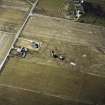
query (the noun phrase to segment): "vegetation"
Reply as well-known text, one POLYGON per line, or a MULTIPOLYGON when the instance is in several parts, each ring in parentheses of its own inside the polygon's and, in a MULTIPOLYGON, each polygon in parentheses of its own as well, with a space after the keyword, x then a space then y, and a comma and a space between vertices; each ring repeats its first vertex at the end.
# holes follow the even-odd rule
POLYGON ((93 1, 89 1, 84 3, 84 5, 83 5, 85 10, 85 14, 79 19, 79 22, 88 23, 92 24, 105 26, 105 9, 104 4, 105 6, 105 1, 103 1, 103 3, 97 0, 96 1, 95 3, 95 0, 93 1))

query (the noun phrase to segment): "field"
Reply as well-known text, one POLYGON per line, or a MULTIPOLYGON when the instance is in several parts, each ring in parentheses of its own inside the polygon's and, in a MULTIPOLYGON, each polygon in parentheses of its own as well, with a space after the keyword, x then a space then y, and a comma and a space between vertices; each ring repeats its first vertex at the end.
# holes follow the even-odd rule
POLYGON ((10 104, 17 105, 32 105, 36 104, 40 105, 44 104, 45 105, 54 105, 52 104, 61 105, 72 105, 70 104, 77 105, 86 105, 86 103, 91 103, 94 99, 94 102, 96 102, 103 99, 104 87, 104 78, 102 78, 81 73, 77 71, 73 71, 65 69, 64 69, 61 67, 54 67, 50 65, 49 66, 45 64, 36 64, 36 62, 33 62, 30 60, 15 58, 11 58, 5 68, 3 73, 1 74, 0 81, 0 89, 1 93, 0 95, 1 97, 0 101, 1 105, 3 103, 6 105, 12 105, 10 104), (97 101, 95 100, 98 99, 97 101), (99 96, 100 94, 100 98, 99 96))
MULTIPOLYGON (((24 30, 21 36, 22 37, 29 39, 35 40, 42 43, 41 46, 41 50, 40 48, 38 55, 36 52, 35 56, 38 56, 39 59, 42 55, 42 59, 50 61, 49 60, 50 53, 53 49, 54 50, 58 53, 62 54, 68 59, 64 62, 65 66, 66 66, 70 69, 69 63, 70 65, 70 60, 76 62, 80 63, 81 66, 85 66, 83 67, 88 69, 87 70, 91 68, 91 66, 92 66, 99 63, 100 64, 105 64, 103 63, 104 51, 104 38, 103 33, 105 32, 105 28, 103 27, 94 26, 71 22, 68 20, 51 18, 44 16, 36 15, 38 16, 32 17, 31 17, 24 30), (83 54, 88 55, 89 58, 82 61, 81 58, 82 55, 85 55, 83 54), (84 30, 88 30, 88 32, 86 31, 84 30), (68 26, 68 30, 67 28, 68 26), (89 63, 88 61, 89 59, 89 63), (101 61, 102 59, 102 63, 101 61), (88 68, 89 66, 90 68, 88 68), (50 25, 51 24, 53 25, 50 25), (38 27, 35 27, 36 26, 38 27)), ((92 70, 89 71, 92 72, 94 71, 93 67, 92 70)), ((77 71, 78 69, 78 68, 82 68, 77 66, 77 71)), ((85 71, 84 69, 82 70, 85 71)), ((59 64, 59 61, 58 62, 59 64)), ((83 69, 80 69, 81 70, 83 69)), ((103 72, 102 73, 103 75, 103 72)))
MULTIPOLYGON (((4 0, 2 0, 0 3, 0 49, 1 47, 0 56, 0 65, 1 63, 5 57, 7 53, 10 48, 12 43, 19 28, 25 19, 25 18, 27 14, 27 12, 30 7, 30 6, 27 5, 27 9, 25 9, 25 12, 23 9, 21 11, 21 8, 22 5, 19 6, 21 7, 19 8, 16 8, 16 4, 17 4, 18 7, 19 3, 20 3, 21 4, 21 1, 19 2, 19 0, 15 5, 15 2, 12 2, 11 0, 7 2, 4 0)), ((23 3, 23 6, 22 8, 24 8, 25 8, 24 5, 27 3, 23 3)))
POLYGON ((28 11, 28 10, 31 5, 28 5, 30 4, 26 1, 28 0, 15 0, 17 1, 11 0, 4 0, 0 1, 0 6, 2 7, 15 9, 24 11, 28 11))
POLYGON ((65 1, 63 0, 40 0, 40 2, 39 2, 36 10, 34 11, 37 13, 46 15, 50 16, 59 17, 64 17, 64 5, 65 1))
MULTIPOLYGON (((103 0, 88 0, 86 1, 90 4, 86 6, 90 9, 88 12, 87 12, 82 16, 81 17, 78 21, 82 23, 87 23, 96 25, 105 26, 105 1, 103 0), (92 12, 91 5, 93 9, 94 7, 94 9, 92 12)), ((35 13, 37 13, 50 16, 56 17, 60 17, 65 18, 66 12, 64 8, 65 8, 65 3, 67 3, 63 0, 40 0, 40 2, 38 4, 37 8, 35 9, 35 13)))
MULTIPOLYGON (((0 64, 1 64, 5 57, 9 49, 10 48, 16 34, 20 26, 23 22, 25 18, 27 13, 25 12, 29 9, 30 5, 29 7, 28 4, 26 10, 24 7, 26 3, 25 2, 23 6, 21 10, 21 7, 23 5, 19 5, 21 4, 21 1, 16 3, 15 5, 15 1, 13 4, 13 1, 9 0, 8 2, 4 0, 3 0, 1 1, 0 2, 0 64), (16 4, 19 7, 17 8, 16 9, 16 4)), ((3 105, 5 104, 0 102, 1 105, 3 105)), ((0 97, 0 99, 2 102, 2 98, 1 100, 2 97, 0 97)), ((1 93, 0 93, 0 96, 3 94, 1 93)), ((2 91, 1 88, 0 91, 2 91)))
MULTIPOLYGON (((6 63, 1 72, 0 77, 0 105, 88 105, 105 104, 105 62, 105 40, 104 38, 105 28, 101 26, 92 25, 88 24, 84 24, 60 18, 54 18, 57 17, 63 17, 64 13, 63 8, 64 4, 64 0, 40 0, 37 9, 34 11, 40 14, 34 14, 28 21, 17 42, 15 45, 16 47, 21 45, 24 47, 28 46, 29 50, 25 59, 15 55, 12 50, 8 58, 6 63), (39 50, 35 50, 31 49, 31 41, 35 41, 41 43, 39 50), (65 59, 63 60, 58 59, 51 56, 51 51, 53 50, 59 55, 63 55, 65 59), (48 16, 53 16, 52 18, 48 16)), ((30 6, 28 3, 23 0, 17 0, 16 2, 13 0, 2 0, 0 12, 1 13, 0 20, 0 25, 1 29, 0 34, 0 49, 1 47, 0 57, 1 62, 11 44, 16 34, 16 33, 26 17, 27 13, 27 10, 29 10, 30 6)))
MULTIPOLYGON (((105 78, 104 79, 105 73, 105 64, 104 66, 105 59, 105 55, 96 48, 105 46, 104 45, 103 35, 104 31, 105 31, 103 27, 94 26, 90 25, 88 26, 84 24, 69 22, 67 21, 69 20, 51 18, 44 16, 37 15, 30 18, 30 19, 22 33, 21 38, 29 39, 30 40, 34 40, 42 43, 39 51, 38 52, 30 50, 29 54, 24 58, 17 57, 12 55, 12 53, 1 74, 0 81, 0 87, 1 87, 0 91, 2 91, 0 103, 5 103, 5 105, 32 105, 36 104, 40 105, 44 104, 45 105, 94 105, 94 103, 104 102, 105 95, 104 97, 105 88, 104 84, 105 78), (56 52, 65 56, 65 60, 61 61, 53 58, 50 53, 52 49, 56 51, 56 52), (73 62, 77 65, 72 65, 71 62, 73 62), (88 28, 88 33, 84 31, 88 28), (66 28, 69 27, 70 31, 66 28), (94 34, 91 33, 96 33, 94 34), (3 96, 8 96, 6 97, 3 96)), ((18 46, 19 43, 15 44, 18 46)))

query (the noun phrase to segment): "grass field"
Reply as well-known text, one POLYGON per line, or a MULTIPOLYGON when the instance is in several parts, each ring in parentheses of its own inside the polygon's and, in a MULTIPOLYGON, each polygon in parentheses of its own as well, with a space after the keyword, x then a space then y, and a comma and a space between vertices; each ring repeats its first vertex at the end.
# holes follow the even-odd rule
POLYGON ((0 21, 11 23, 13 24, 17 24, 17 25, 22 23, 26 15, 26 13, 22 11, 10 9, 0 8, 0 14, 1 12, 0 21))
MULTIPOLYGON (((10 48, 12 43, 13 43, 15 36, 19 28, 25 19, 26 17, 27 11, 24 11, 17 8, 15 8, 16 4, 14 7, 14 3, 10 4, 11 0, 9 2, 8 0, 8 4, 5 0, 3 1, 1 1, 0 4, 0 49, 1 47, 0 54, 0 64, 1 64, 5 57, 7 53, 10 48)), ((19 3, 21 3, 21 0, 20 2, 17 2, 17 6, 19 3)), ((28 4, 27 7, 29 10, 28 4)))
MULTIPOLYGON (((1 88, 0 89, 2 91, 0 103, 5 103, 5 105, 11 104, 16 105, 32 105, 36 104, 40 105, 44 104, 47 105, 51 104, 50 105, 56 104, 57 105, 61 104, 62 105, 68 105, 72 103, 72 102, 75 103, 74 101, 71 101, 67 99, 63 99, 63 95, 59 96, 59 94, 69 94, 66 92, 71 87, 76 85, 73 81, 74 77, 72 77, 77 74, 72 73, 73 76, 68 76, 70 75, 68 74, 72 74, 66 71, 62 71, 58 68, 53 67, 49 69, 49 66, 38 65, 34 63, 33 64, 20 59, 20 60, 16 58, 12 58, 14 59, 10 59, 9 63, 6 68, 7 68, 2 74, 0 80, 0 84, 6 84, 4 85, 0 85, 1 88), (17 64, 18 69, 12 65, 17 64), (67 85, 66 84, 71 81, 71 85, 67 85), (24 69, 19 69, 22 67, 24 67, 24 69), (66 85, 66 86, 64 89, 64 85, 66 85), (5 94, 5 97, 2 95, 5 94), (56 93, 57 95, 57 96, 55 95, 56 93), (67 81, 66 83, 64 82, 67 81), (3 101, 6 100, 8 101, 3 101), (63 92, 62 90, 63 88, 63 92), (66 88, 67 90, 65 90, 66 88)), ((75 81, 79 81, 77 80, 81 77, 77 77, 76 76, 75 81)), ((76 92, 75 95, 77 94, 76 92)), ((76 87, 75 89, 77 89, 76 87)), ((72 93, 73 95, 73 92, 72 93)))
POLYGON ((35 63, 30 60, 15 58, 11 58, 5 68, 1 75, 0 80, 0 87, 1 95, 0 93, 1 100, 0 98, 0 103, 5 103, 5 105, 12 105, 10 104, 17 105, 32 105, 36 104, 40 105, 44 104, 45 105, 54 105, 52 104, 61 105, 72 105, 70 104, 77 105, 87 105, 84 103, 90 103, 94 100, 97 104, 98 101, 103 99, 104 88, 104 78, 97 77, 88 75, 77 71, 73 71, 65 69, 64 69, 61 67, 48 66, 43 64, 36 64, 36 61, 35 63), (100 94, 100 99, 99 97, 100 94))
POLYGON ((16 31, 20 24, 21 25, 22 24, 27 14, 28 9, 29 11, 30 5, 28 4, 24 1, 22 1, 18 0, 14 2, 13 0, 7 0, 9 1, 5 0, 2 0, 0 3, 0 15, 1 13, 0 18, 0 24, 1 22, 0 27, 1 25, 0 29, 1 31, 1 27, 4 28, 8 28, 9 31, 9 27, 10 29, 12 25, 12 28, 15 28, 10 30, 10 31, 15 29, 16 27, 16 31), (21 10, 22 9, 20 8, 24 8, 27 10, 23 11, 23 9, 21 10))
POLYGON ((40 13, 46 15, 57 17, 64 17, 64 2, 66 1, 62 0, 40 0, 36 10, 35 12, 40 13))
MULTIPOLYGON (((34 11, 37 13, 46 15, 51 16, 58 17, 62 17, 64 18, 66 13, 65 12, 64 8, 65 6, 65 1, 63 0, 40 0, 39 4, 38 5, 36 10, 34 11)), ((105 2, 104 0, 87 0, 87 2, 89 2, 94 8, 95 6, 95 9, 98 7, 100 8, 96 10, 94 10, 94 11, 93 13, 90 9, 89 13, 86 12, 79 20, 79 22, 92 24, 97 25, 105 26, 105 15, 104 16, 100 16, 94 13, 97 11, 99 11, 100 14, 104 14, 103 13, 105 14, 105 2)))
MULTIPOLYGON (((12 51, 0 75, 0 105, 86 105, 105 104, 105 62, 105 55, 104 51, 105 43, 104 45, 105 40, 104 38, 105 28, 103 27, 94 26, 87 24, 81 24, 75 21, 75 23, 65 19, 60 19, 52 18, 45 16, 36 15, 30 18, 20 37, 21 38, 25 38, 29 40, 33 40, 37 41, 41 43, 41 47, 38 52, 30 50, 25 58, 21 58, 13 55, 12 51), (63 55, 65 58, 64 62, 52 57, 50 51, 55 50, 59 54, 63 55), (72 65, 73 62, 76 65, 72 65), (102 50, 100 51, 100 47, 102 50)), ((61 17, 64 15, 59 12, 63 6, 64 0, 61 2, 58 0, 52 1, 54 0, 40 0, 38 7, 45 10, 40 12, 45 15, 61 17)), ((2 24, 6 21, 12 23, 20 25, 23 21, 26 14, 22 11, 17 13, 17 9, 13 10, 5 10, 4 15, 1 10, 1 20, 0 18, 2 24)), ((17 44, 16 42, 16 46, 19 46, 20 38, 17 44)), ((13 1, 13 4, 17 4, 12 0, 8 0, 11 2, 13 1)), ((24 0, 22 0, 22 4, 26 4, 24 2, 24 0)), ((21 0, 17 0, 20 4, 21 0)))
MULTIPOLYGON (((105 65, 104 66, 105 59, 105 55, 103 54, 95 48, 95 44, 96 44, 97 47, 99 43, 96 42, 102 42, 98 41, 96 41, 94 45, 93 43, 89 41, 91 37, 92 38, 100 40, 102 37, 100 32, 98 31, 97 32, 93 37, 89 33, 87 38, 83 37, 85 35, 85 31, 81 31, 81 28, 85 30, 86 27, 81 27, 85 25, 76 23, 68 22, 68 20, 58 19, 58 20, 47 17, 36 16, 31 18, 30 19, 22 33, 21 37, 30 39, 38 41, 42 43, 41 49, 37 52, 30 51, 26 58, 12 57, 10 57, 1 74, 0 81, 0 85, 2 93, 1 96, 2 97, 0 101, 1 103, 5 103, 5 105, 11 104, 16 105, 32 105, 36 104, 40 105, 44 104, 45 105, 54 105, 52 104, 59 105, 94 105, 94 103, 98 103, 103 102, 104 104, 104 100, 105 96, 104 97, 105 88, 104 84, 105 80, 104 75, 105 77, 105 69, 104 71, 105 65), (50 52, 52 49, 56 49, 57 53, 63 54, 66 58, 63 62, 53 58, 50 56, 50 52), (75 35, 77 32, 81 39, 88 43, 77 43, 79 39, 75 39, 75 35), (66 30, 67 26, 73 31, 69 31, 65 33, 64 34, 63 29, 66 30), (76 66, 73 66, 69 63, 72 62, 76 63, 76 66), (63 35, 67 35, 66 41, 63 36, 63 35), (74 30, 75 28, 73 27, 79 27, 74 30), (82 37, 81 33, 84 33, 82 37), (55 37, 55 34, 59 35, 55 37), (5 99, 4 96, 8 96, 5 99), (91 48, 90 46, 89 42, 90 43, 91 43, 91 48), (98 35, 98 38, 95 36, 98 35), (72 33, 74 33, 73 35, 72 37, 72 33), (59 36, 60 38, 56 38, 59 36), (86 54, 86 56, 82 55, 86 54), (3 101, 6 100, 8 101, 3 101)), ((98 29, 100 27, 89 25, 88 30, 94 29, 94 31, 98 29)), ((101 26, 102 31, 101 32, 104 31, 101 26)))
POLYGON ((1 8, 3 6, 5 6, 5 8, 9 8, 7 7, 17 9, 19 10, 28 11, 28 9, 32 6, 26 1, 28 0, 14 0, 16 1, 12 0, 1 0, 0 3, 1 8))
MULTIPOLYGON (((25 18, 27 13, 26 13, 28 9, 31 8, 27 5, 27 9, 26 8, 25 9, 21 9, 22 4, 25 4, 25 5, 23 5, 23 7, 22 8, 24 8, 24 6, 28 3, 26 3, 25 2, 23 3, 23 1, 20 1, 20 2, 19 1, 11 2, 11 0, 8 0, 8 1, 7 0, 2 0, 0 1, 0 65, 4 59, 7 54, 7 53, 10 48, 12 43, 13 43, 13 40, 14 40, 15 35, 18 30, 21 24, 23 24, 23 22, 25 18), (19 7, 17 9, 16 4, 17 4, 17 6, 20 6, 20 8, 19 7), (21 5, 18 4, 20 3, 21 5), (21 3, 22 2, 22 4, 21 3), (24 10, 26 10, 24 11, 24 10), (16 2, 17 2, 17 3, 16 2)), ((1 105, 5 105, 5 101, 6 101, 6 104, 9 104, 9 102, 8 99, 6 100, 5 96, 3 99, 2 94, 4 97, 5 95, 3 95, 3 93, 1 93, 2 92, 2 87, 0 88, 0 91, 1 91, 0 93, 0 103, 1 105), (4 101, 5 100, 5 101, 4 101)), ((8 92, 7 91, 5 91, 8 94, 8 92)), ((10 98, 13 99, 13 98, 10 98)), ((3 89, 5 89, 3 88, 3 89)), ((14 0, 13 1, 14 1, 14 0)), ((8 89, 7 89, 8 90, 8 89)), ((4 93, 5 94, 5 93, 4 93)), ((8 97, 9 98, 9 97, 8 97)), ((12 104, 12 103, 11 104, 12 104)))

